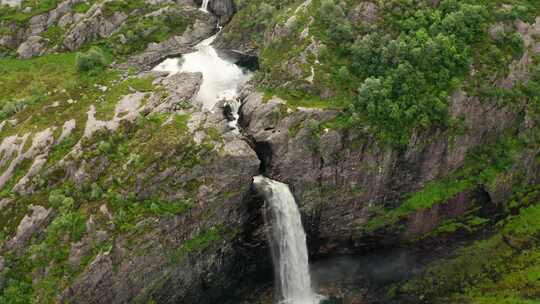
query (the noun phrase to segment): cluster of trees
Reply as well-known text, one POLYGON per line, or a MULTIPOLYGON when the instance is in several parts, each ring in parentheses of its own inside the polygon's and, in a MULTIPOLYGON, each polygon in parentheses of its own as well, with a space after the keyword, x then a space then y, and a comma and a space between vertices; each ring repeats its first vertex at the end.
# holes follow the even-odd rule
POLYGON ((324 0, 321 2, 321 6, 319 10, 318 18, 328 29, 326 34, 331 39, 337 44, 346 43, 350 43, 353 39, 353 29, 351 24, 347 18, 344 10, 343 6, 339 5, 333 0, 324 0))
POLYGON ((468 72, 471 62, 471 46, 486 30, 488 18, 487 9, 484 4, 468 4, 462 1, 444 0, 437 5, 424 4, 413 1, 399 0, 387 2, 382 7, 384 25, 364 36, 354 37, 357 30, 347 18, 344 9, 344 5, 332 0, 322 0, 318 17, 326 28, 326 36, 335 49, 351 59, 348 65, 339 67, 335 73, 335 82, 343 82, 346 78, 357 80, 357 93, 348 109, 351 125, 365 125, 366 120, 376 135, 384 141, 399 145, 407 143, 414 130, 425 129, 433 125, 444 125, 448 118, 449 96, 468 72))

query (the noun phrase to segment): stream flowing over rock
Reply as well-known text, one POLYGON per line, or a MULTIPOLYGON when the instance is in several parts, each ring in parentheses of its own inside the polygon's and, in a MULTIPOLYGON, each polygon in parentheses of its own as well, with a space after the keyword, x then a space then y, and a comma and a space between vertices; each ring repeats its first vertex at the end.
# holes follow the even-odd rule
POLYGON ((196 52, 186 54, 181 58, 171 58, 164 61, 152 70, 159 72, 167 72, 171 74, 184 73, 202 73, 203 80, 198 93, 196 99, 202 106, 203 110, 211 111, 219 100, 234 100, 239 92, 239 88, 252 78, 253 73, 238 66, 230 59, 224 59, 220 57, 215 48, 211 45, 219 33, 203 41, 196 46, 196 52))

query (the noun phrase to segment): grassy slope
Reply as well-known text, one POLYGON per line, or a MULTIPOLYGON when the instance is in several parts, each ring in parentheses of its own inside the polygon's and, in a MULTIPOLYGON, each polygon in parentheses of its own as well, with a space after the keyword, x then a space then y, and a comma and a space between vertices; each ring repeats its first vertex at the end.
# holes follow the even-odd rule
MULTIPOLYGON (((32 135, 49 127, 56 127, 54 135, 58 140, 63 123, 71 119, 76 119, 76 128, 71 135, 53 147, 44 169, 33 181, 39 184, 38 191, 30 196, 22 196, 12 193, 11 189, 30 167, 30 160, 22 162, 9 182, 0 192, 0 197, 13 199, 13 203, 0 211, 0 245, 13 236, 17 226, 32 204, 52 208, 54 216, 51 223, 43 230, 44 238, 36 239, 23 255, 5 254, 7 265, 4 288, 0 293, 0 303, 54 303, 58 292, 68 286, 72 281, 97 254, 110 250, 112 238, 119 235, 144 233, 145 229, 153 229, 152 225, 134 225, 149 218, 173 216, 184 213, 192 207, 194 194, 198 187, 197 182, 192 180, 176 185, 178 190, 185 189, 183 198, 164 200, 160 197, 168 193, 155 192, 154 196, 141 198, 133 194, 134 184, 149 167, 164 170, 169 166, 188 171, 204 159, 211 161, 214 147, 210 140, 220 140, 215 136, 200 145, 194 144, 185 124, 189 116, 174 116, 171 123, 164 125, 168 115, 141 117, 134 125, 122 126, 117 133, 99 132, 89 139, 83 140, 83 160, 89 162, 106 158, 110 164, 95 183, 75 186, 64 180, 65 172, 54 169, 56 163, 67 155, 82 136, 90 105, 96 105, 96 119, 109 120, 120 97, 135 91, 148 92, 158 89, 152 85, 152 78, 140 79, 130 76, 130 72, 98 67, 88 72, 78 71, 77 53, 57 53, 27 60, 0 57, 0 121, 7 121, 0 133, 0 138, 28 133, 32 135), (82 259, 81 264, 75 267, 68 263, 71 244, 80 240, 85 234, 85 224, 91 215, 96 220, 96 225, 114 236, 103 243, 95 243, 82 259), (113 215, 112 222, 97 210, 105 203, 113 215), (47 275, 35 276, 47 267, 47 275), (129 170, 125 169, 127 161, 133 167, 129 170)), ((107 62, 124 60, 128 56, 143 50, 148 43, 163 41, 174 35, 181 34, 194 19, 186 15, 178 8, 173 8, 171 12, 159 18, 130 17, 119 33, 108 39, 91 43, 104 50, 107 62), (119 43, 119 34, 124 34, 130 43, 119 43)), ((14 22, 23 28, 32 16, 51 10, 56 6, 56 1, 43 1, 29 14, 16 9, 0 8, 0 22, 5 25, 14 22)), ((143 1, 111 1, 106 8, 106 14, 122 11, 128 13, 144 6, 140 14, 163 8, 158 6, 146 6, 143 1)), ((184 252, 200 250, 219 238, 219 232, 210 229, 211 234, 196 238, 184 252)), ((51 40, 51 48, 62 41, 64 32, 54 24, 42 35, 51 40)), ((93 1, 75 6, 74 11, 85 13, 93 1)), ((34 5, 27 1, 23 7, 34 5)))
MULTIPOLYGON (((81 138, 86 120, 86 112, 91 104, 96 104, 99 119, 109 119, 116 104, 123 95, 133 92, 154 90, 151 78, 146 79, 128 78, 121 81, 119 70, 101 69, 90 74, 77 72, 75 54, 55 54, 29 60, 0 59, 3 72, 0 76, 2 83, 2 106, 14 101, 25 103, 21 110, 13 113, 8 118, 20 121, 13 127, 9 125, 2 130, 2 139, 12 134, 33 133, 54 125, 59 129, 67 119, 76 119, 77 126, 72 135, 54 147, 42 172, 34 179, 40 186, 35 194, 23 197, 9 191, 28 169, 30 162, 25 162, 17 168, 17 172, 0 194, 2 198, 15 199, 13 205, 0 211, 0 242, 4 242, 12 235, 23 216, 28 213, 28 205, 35 204, 54 209, 56 216, 46 230, 46 238, 34 243, 31 250, 21 257, 7 255, 9 265, 7 286, 0 298, 0 303, 12 303, 17 299, 22 303, 28 303, 32 300, 41 303, 52 303, 58 291, 67 286, 96 254, 110 249, 110 242, 98 244, 84 258, 80 267, 72 268, 67 261, 71 244, 81 239, 86 220, 92 215, 99 226, 115 235, 130 233, 145 227, 134 225, 148 218, 157 217, 167 217, 183 213, 191 208, 199 184, 195 179, 176 185, 178 189, 184 189, 185 197, 173 201, 160 199, 161 193, 157 192, 151 197, 140 198, 132 191, 142 174, 148 178, 172 166, 179 170, 189 170, 202 162, 212 160, 214 146, 209 139, 200 145, 194 143, 186 125, 189 116, 183 115, 174 116, 171 123, 164 124, 169 115, 157 115, 141 118, 133 125, 123 125, 117 132, 99 131, 91 138, 82 141, 84 152, 81 159, 90 162, 104 158, 108 160, 107 168, 95 183, 75 186, 62 180, 66 172, 56 170, 50 171, 71 149, 81 138), (97 210, 101 204, 107 204, 113 215, 114 230, 110 231, 110 222, 97 210), (32 273, 47 266, 52 270, 46 276, 36 279, 32 273), (65 207, 54 196, 73 199, 71 206, 65 207), (154 168, 159 163, 156 173, 147 172, 147 168, 154 168), (106 92, 101 91, 96 85, 109 87, 106 92), (31 258, 32 254, 38 254, 38 259, 31 258), (68 232, 71 237, 60 237, 68 232), (126 163, 130 163, 130 169, 125 169, 126 163), (78 101, 71 104, 68 100, 78 101), (52 107, 55 102, 60 105, 52 107)), ((203 242, 206 244, 217 238, 214 232, 211 239, 203 242)), ((61 133, 55 132, 56 139, 61 133)))

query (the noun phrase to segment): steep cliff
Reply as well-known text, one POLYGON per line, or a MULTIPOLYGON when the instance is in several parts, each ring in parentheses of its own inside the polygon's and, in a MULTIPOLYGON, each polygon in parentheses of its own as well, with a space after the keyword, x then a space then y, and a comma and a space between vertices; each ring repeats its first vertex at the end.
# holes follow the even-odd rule
POLYGON ((0 288, 0 303, 223 303, 229 298, 264 303, 270 263, 262 215, 262 200, 251 191, 252 176, 263 174, 289 185, 301 209, 312 260, 335 255, 412 250, 422 262, 405 277, 380 285, 347 286, 354 295, 347 303, 533 303, 538 299, 539 229, 537 224, 540 174, 539 111, 540 6, 534 1, 323 1, 209 1, 208 13, 198 9, 203 1, 136 0, 76 1, 3 1, 0 7, 0 288), (225 58, 238 56, 252 63, 256 57, 260 69, 239 96, 239 131, 231 127, 232 106, 222 99, 213 111, 203 111, 197 97, 203 78, 200 73, 165 73, 149 71, 163 60, 195 51, 195 45, 217 32, 224 25, 214 44, 225 58))

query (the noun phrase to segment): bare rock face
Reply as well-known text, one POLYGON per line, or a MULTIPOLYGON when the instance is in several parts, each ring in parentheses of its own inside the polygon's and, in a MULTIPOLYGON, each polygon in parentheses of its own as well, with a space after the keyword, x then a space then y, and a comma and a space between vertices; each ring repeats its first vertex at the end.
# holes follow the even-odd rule
POLYGON ((30 208, 32 211, 32 215, 26 215, 21 221, 17 229, 16 235, 10 240, 6 244, 7 248, 12 249, 18 249, 24 247, 26 243, 31 239, 33 235, 39 231, 47 222, 50 218, 51 210, 38 205, 37 206, 31 205, 30 208))
POLYGON ((214 0, 209 2, 209 10, 215 15, 219 18, 219 23, 223 25, 229 22, 232 17, 236 11, 236 7, 234 1, 232 0, 214 0))
POLYGON ((181 54, 192 52, 195 45, 209 36, 217 30, 214 18, 209 18, 205 20, 196 20, 192 27, 188 28, 182 36, 174 36, 163 42, 159 43, 152 43, 147 46, 146 50, 129 58, 127 67, 137 67, 143 70, 149 70, 159 63, 163 59, 181 54))
POLYGON ((21 44, 17 50, 17 53, 21 58, 26 59, 36 56, 39 56, 45 53, 47 40, 39 36, 30 36, 26 41, 21 44))
POLYGON ((171 113, 180 110, 190 104, 190 101, 196 96, 202 82, 202 73, 179 73, 168 77, 159 79, 158 82, 169 90, 170 94, 163 100, 161 96, 153 95, 151 100, 149 102, 149 107, 151 107, 153 113, 171 113))
POLYGON ((103 4, 96 4, 83 16, 81 21, 72 27, 66 35, 64 41, 64 46, 70 50, 77 50, 85 43, 98 37, 105 38, 112 34, 127 18, 128 16, 121 12, 117 12, 110 16, 106 16, 102 11, 103 4))
MULTIPOLYGON (((517 117, 516 111, 490 107, 460 91, 455 94, 452 104, 452 116, 462 117, 471 131, 456 137, 453 142, 446 136, 438 135, 440 131, 433 131, 415 136, 407 149, 403 151, 380 147, 366 134, 326 129, 318 130, 318 123, 334 117, 337 113, 326 110, 300 108, 291 111, 284 102, 276 97, 264 102, 261 94, 255 93, 247 97, 242 108, 242 124, 247 134, 252 138, 267 175, 290 185, 307 219, 308 233, 311 237, 334 242, 345 242, 358 233, 359 229, 371 217, 370 208, 386 202, 400 201, 403 194, 416 191, 430 181, 449 174, 463 165, 466 154, 470 149, 494 139, 499 133, 511 126, 517 117)), ((411 235, 415 230, 422 231, 426 229, 411 224, 411 235)))

